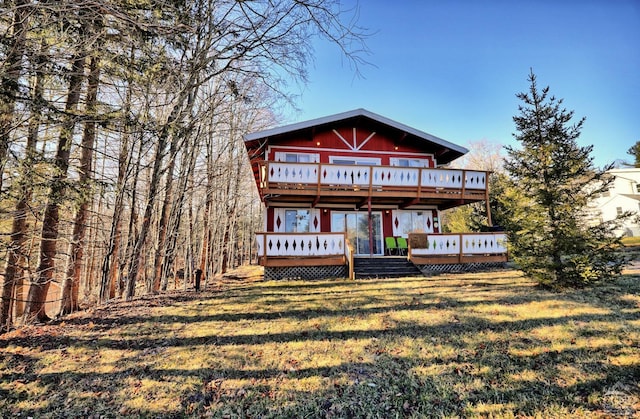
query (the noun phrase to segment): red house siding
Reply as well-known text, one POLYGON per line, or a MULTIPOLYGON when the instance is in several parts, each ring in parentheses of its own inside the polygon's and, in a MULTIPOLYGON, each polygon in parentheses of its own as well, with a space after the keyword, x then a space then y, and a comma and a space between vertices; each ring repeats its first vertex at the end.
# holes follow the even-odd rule
POLYGON ((269 147, 266 160, 275 161, 276 152, 305 153, 311 153, 320 154, 320 163, 329 163, 329 156, 358 157, 364 157, 377 158, 381 160, 381 165, 391 165, 390 158, 418 158, 430 161, 428 167, 435 167, 436 163, 432 153, 398 140, 394 141, 385 134, 361 128, 355 128, 355 137, 353 128, 340 128, 333 130, 325 130, 306 138, 298 137, 281 141, 276 145, 269 147))

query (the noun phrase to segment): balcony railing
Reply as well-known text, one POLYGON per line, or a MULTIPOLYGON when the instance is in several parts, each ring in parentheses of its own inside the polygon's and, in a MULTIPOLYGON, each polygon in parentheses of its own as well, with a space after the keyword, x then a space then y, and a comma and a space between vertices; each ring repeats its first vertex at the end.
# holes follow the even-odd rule
POLYGON ((487 189, 487 172, 457 169, 445 169, 385 166, 346 165, 316 163, 262 162, 260 172, 260 187, 263 193, 296 194, 320 194, 327 192, 332 194, 361 192, 370 194, 395 192, 408 197, 431 193, 450 194, 452 198, 484 199, 487 189))
POLYGON ((475 233, 453 234, 435 234, 409 233, 409 257, 415 264, 469 263, 478 262, 504 262, 508 259, 507 240, 507 233, 475 233))

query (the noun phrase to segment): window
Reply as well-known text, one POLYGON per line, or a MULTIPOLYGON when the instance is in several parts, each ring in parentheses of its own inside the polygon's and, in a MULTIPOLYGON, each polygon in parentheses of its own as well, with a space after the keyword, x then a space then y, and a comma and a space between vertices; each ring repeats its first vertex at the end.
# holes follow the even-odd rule
POLYGON ((275 161, 293 163, 315 163, 319 162, 319 154, 304 153, 286 152, 275 152, 275 161))
POLYGON ((310 156, 305 154, 291 153, 285 153, 285 160, 286 162, 305 163, 312 161, 311 160, 310 156))
POLYGON ((309 232, 309 228, 310 210, 305 210, 300 209, 296 210, 285 210, 285 232, 309 232))
POLYGON ((391 158, 389 163, 393 166, 412 167, 429 167, 429 159, 407 158, 391 158))
POLYGON ((330 156, 330 164, 349 165, 381 165, 381 161, 380 158, 356 157, 330 156))
POLYGON ((623 212, 622 207, 616 207, 617 216, 623 215, 622 214, 623 212))
POLYGON ((393 222, 394 226, 393 233, 396 236, 408 237, 408 233, 414 232, 417 233, 432 233, 434 230, 435 224, 437 220, 433 218, 433 214, 431 210, 417 211, 396 210, 394 213, 394 218, 393 222))

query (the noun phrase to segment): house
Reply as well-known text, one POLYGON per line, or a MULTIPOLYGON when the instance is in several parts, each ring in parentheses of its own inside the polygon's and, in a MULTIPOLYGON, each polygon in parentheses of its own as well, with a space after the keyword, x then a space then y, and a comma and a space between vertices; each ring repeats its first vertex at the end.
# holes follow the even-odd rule
POLYGON ((507 257, 505 233, 441 234, 440 210, 479 201, 488 202, 487 172, 471 170, 454 170, 443 167, 467 152, 465 148, 363 109, 347 112, 245 135, 245 142, 259 194, 264 206, 264 231, 256 234, 260 263, 264 266, 266 279, 301 278, 352 277, 359 258, 378 258, 380 262, 380 276, 384 276, 384 266, 397 259, 416 266, 422 270, 459 268, 467 264, 505 262, 507 257))
MULTIPOLYGON (((614 178, 613 183, 608 191, 600 195, 591 205, 595 212, 595 217, 597 222, 603 222, 613 220, 618 216, 626 212, 638 213, 640 209, 640 168, 627 168, 623 169, 612 169, 606 172, 614 178)), ((635 216, 625 220, 621 230, 616 232, 628 236, 640 236, 640 226, 635 216)))

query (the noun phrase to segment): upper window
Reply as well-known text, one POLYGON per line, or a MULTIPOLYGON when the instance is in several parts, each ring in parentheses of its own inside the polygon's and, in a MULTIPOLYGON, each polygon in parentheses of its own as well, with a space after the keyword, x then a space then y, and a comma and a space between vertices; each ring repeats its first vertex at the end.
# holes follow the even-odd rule
POLYGON ((330 164, 351 165, 377 165, 375 166, 381 165, 381 158, 356 157, 336 156, 330 156, 330 164))
POLYGON ((618 216, 621 216, 623 212, 623 211, 622 207, 616 207, 616 211, 618 216))
POLYGON ((427 159, 400 158, 390 158, 390 163, 392 166, 413 167, 429 167, 431 162, 427 159))
POLYGON ((315 163, 319 162, 319 154, 304 153, 284 152, 275 152, 275 160, 280 162, 301 163, 315 163))

